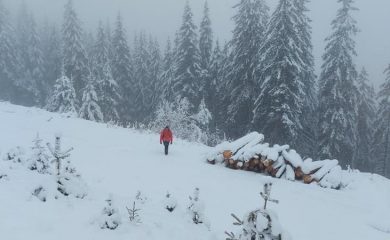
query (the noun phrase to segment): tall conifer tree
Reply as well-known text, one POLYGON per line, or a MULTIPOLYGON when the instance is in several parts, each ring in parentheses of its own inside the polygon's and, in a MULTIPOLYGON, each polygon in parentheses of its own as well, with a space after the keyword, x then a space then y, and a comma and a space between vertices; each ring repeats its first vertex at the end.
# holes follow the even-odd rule
POLYGON ((122 123, 127 123, 131 122, 134 115, 134 98, 135 94, 134 87, 134 81, 132 73, 132 64, 130 52, 130 49, 128 45, 125 29, 124 29, 120 13, 117 18, 116 25, 113 36, 112 41, 113 51, 112 62, 112 66, 113 76, 116 82, 120 85, 122 100, 120 104, 120 115, 122 123))
POLYGON ((373 129, 374 127, 373 122, 375 119, 376 112, 375 99, 375 92, 373 87, 369 85, 369 77, 367 71, 363 68, 360 73, 357 80, 358 94, 357 102, 358 106, 357 125, 357 139, 356 158, 351 165, 352 168, 356 168, 362 171, 373 171, 375 165, 371 156, 371 152, 373 141, 373 129))
POLYGON ((226 91, 230 94, 226 94, 224 99, 227 116, 227 122, 225 129, 230 137, 237 137, 241 136, 250 130, 250 123, 253 116, 253 103, 258 94, 259 86, 258 78, 255 75, 255 69, 258 64, 259 54, 259 50, 263 41, 268 19, 268 8, 264 0, 241 0, 235 7, 238 12, 234 17, 235 25, 233 33, 233 38, 230 43, 231 48, 230 65, 228 69, 226 91))
POLYGON ((88 61, 86 52, 83 43, 83 32, 81 27, 81 23, 74 9, 72 0, 68 0, 67 4, 65 5, 64 20, 62 28, 63 54, 63 61, 65 69, 65 73, 67 77, 71 80, 74 86, 76 93, 77 98, 81 103, 83 90, 86 84, 86 80, 88 72, 88 61))
POLYGON ((266 35, 267 37, 260 51, 262 55, 260 64, 262 88, 260 94, 255 103, 253 123, 255 128, 260 130, 272 144, 290 144, 296 148, 298 138, 304 127, 301 120, 301 116, 303 112, 303 100, 305 96, 304 85, 301 72, 307 69, 306 65, 301 56, 301 38, 299 29, 300 23, 295 0, 280 0, 278 5, 271 18, 266 35))
POLYGON ((379 107, 376 115, 376 119, 374 124, 375 128, 374 135, 374 141, 372 155, 376 161, 376 165, 375 172, 382 175, 390 178, 390 66, 385 70, 386 78, 385 82, 382 86, 378 94, 379 107))
MULTIPOLYGON (((201 87, 201 82, 200 77, 201 73, 200 62, 200 57, 197 38, 196 27, 193 21, 193 14, 188 2, 187 2, 185 6, 182 25, 178 34, 178 43, 176 55, 176 68, 175 77, 172 84, 173 97, 181 99, 186 98, 189 102, 189 109, 190 113, 195 113, 197 110, 203 96, 198 92, 201 87)), ((175 99, 170 99, 168 100, 172 101, 175 99)))
POLYGON ((319 111, 320 116, 319 127, 319 156, 324 159, 338 159, 343 166, 351 165, 356 150, 357 134, 356 128, 357 116, 357 90, 355 86, 357 75, 354 59, 356 55, 354 37, 358 31, 355 20, 352 16, 352 11, 356 10, 353 6, 354 0, 338 0, 341 6, 337 13, 336 19, 332 20, 332 34, 326 39, 327 43, 323 57, 322 71, 320 76, 319 111))

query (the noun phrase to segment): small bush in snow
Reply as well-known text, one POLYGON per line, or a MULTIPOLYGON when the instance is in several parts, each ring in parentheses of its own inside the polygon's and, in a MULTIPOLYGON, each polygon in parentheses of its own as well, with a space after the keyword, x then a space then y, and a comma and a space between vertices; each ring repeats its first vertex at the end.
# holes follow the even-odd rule
POLYGON ((189 197, 190 201, 190 204, 188 208, 190 212, 192 217, 192 221, 196 224, 200 224, 203 223, 204 219, 204 207, 203 202, 200 201, 199 196, 199 188, 195 188, 193 196, 191 196, 189 197))
POLYGON ((15 163, 24 163, 26 161, 25 152, 23 148, 19 146, 15 148, 10 150, 6 153, 6 155, 3 160, 7 161, 11 161, 15 163))
POLYGON ((104 208, 102 212, 102 220, 100 224, 101 229, 108 229, 113 230, 117 228, 121 223, 119 212, 117 208, 114 205, 112 197, 110 196, 106 201, 107 205, 104 208))
POLYGON ((45 147, 42 144, 43 139, 41 139, 38 134, 37 137, 33 140, 32 155, 29 159, 29 164, 28 168, 31 170, 36 171, 39 173, 44 174, 49 174, 50 172, 50 167, 49 158, 50 158, 47 152, 45 147))
POLYGON ((175 209, 177 205, 177 202, 175 198, 168 192, 165 197, 165 210, 166 208, 169 212, 173 212, 175 209))
POLYGON ((46 202, 47 198, 47 192, 43 186, 41 186, 37 187, 37 188, 33 190, 32 195, 36 197, 43 202, 46 202))
POLYGON ((137 191, 135 198, 137 203, 144 204, 146 203, 147 199, 147 197, 143 195, 141 191, 137 191))

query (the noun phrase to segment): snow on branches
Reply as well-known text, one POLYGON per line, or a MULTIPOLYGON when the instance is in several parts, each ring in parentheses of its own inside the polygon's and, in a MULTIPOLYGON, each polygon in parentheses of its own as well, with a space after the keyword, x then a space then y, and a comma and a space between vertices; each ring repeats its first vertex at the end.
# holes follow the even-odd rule
POLYGON ((289 239, 288 235, 282 228, 280 224, 278 219, 277 214, 270 210, 266 210, 266 205, 267 201, 271 201, 275 203, 279 201, 270 199, 271 188, 272 184, 266 183, 264 186, 264 192, 261 192, 261 195, 265 201, 264 209, 258 209, 250 212, 244 216, 243 221, 234 214, 231 214, 235 221, 232 225, 240 226, 241 228, 240 232, 237 235, 232 232, 224 231, 227 236, 226 240, 250 240, 254 239, 273 240, 284 240, 289 239))

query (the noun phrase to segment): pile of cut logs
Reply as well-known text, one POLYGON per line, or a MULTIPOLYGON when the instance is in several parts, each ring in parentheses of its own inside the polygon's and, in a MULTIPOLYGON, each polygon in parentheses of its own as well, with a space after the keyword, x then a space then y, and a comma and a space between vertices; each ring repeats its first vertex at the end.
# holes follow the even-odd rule
POLYGON ((275 145, 271 147, 268 143, 263 143, 264 139, 264 135, 254 132, 234 142, 226 142, 216 146, 207 158, 208 163, 213 164, 223 164, 227 167, 232 169, 250 171, 266 174, 276 178, 284 178, 293 181, 302 181, 307 184, 313 183, 317 183, 321 186, 330 188, 339 189, 341 186, 342 171, 337 160, 332 160, 314 161, 310 158, 303 160, 299 154, 294 150, 290 149, 288 145, 281 146, 275 145))

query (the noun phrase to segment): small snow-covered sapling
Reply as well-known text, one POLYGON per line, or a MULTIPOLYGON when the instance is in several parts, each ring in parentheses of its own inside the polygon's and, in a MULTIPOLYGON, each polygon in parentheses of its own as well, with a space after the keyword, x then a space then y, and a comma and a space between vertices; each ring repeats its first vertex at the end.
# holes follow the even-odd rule
POLYGON ((279 204, 279 201, 274 199, 271 199, 270 196, 272 188, 272 183, 266 183, 263 188, 264 188, 263 192, 260 193, 260 194, 264 200, 265 201, 264 204, 264 210, 266 210, 268 200, 269 201, 277 204, 278 202, 279 204))
POLYGON ((195 188, 193 196, 191 196, 189 197, 190 201, 190 204, 188 208, 190 211, 192 215, 192 219, 195 224, 199 224, 203 223, 203 207, 201 202, 200 201, 199 196, 199 192, 200 192, 199 188, 195 188))
POLYGON ((177 203, 175 199, 173 197, 171 193, 167 192, 165 200, 165 207, 169 212, 173 212, 175 209, 177 205, 177 203))
POLYGON ((106 229, 115 230, 120 224, 121 223, 119 214, 117 209, 114 207, 112 197, 110 196, 106 201, 107 205, 104 208, 102 212, 103 217, 102 221, 100 225, 101 229, 106 229))
POLYGON ((129 218, 130 222, 134 223, 138 224, 136 223, 141 223, 141 221, 139 213, 141 210, 142 209, 137 209, 136 206, 135 200, 133 203, 133 207, 131 209, 127 207, 126 208, 128 212, 129 216, 129 218))
POLYGON ((61 173, 61 161, 69 157, 70 157, 70 152, 73 151, 73 148, 71 148, 66 151, 62 152, 61 149, 61 137, 58 133, 55 138, 55 147, 53 148, 50 143, 47 143, 48 148, 50 152, 54 158, 53 161, 55 161, 57 165, 57 175, 59 176, 61 173))

